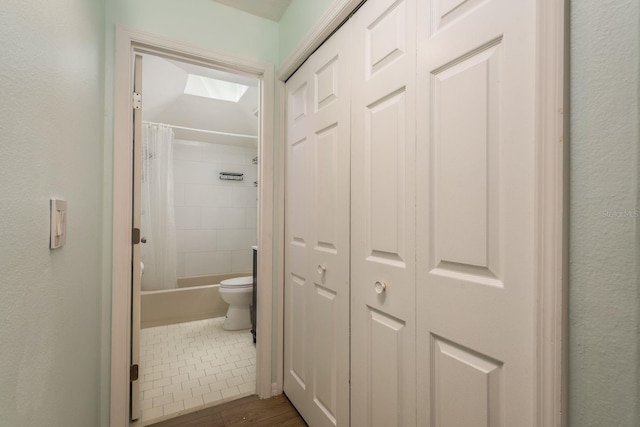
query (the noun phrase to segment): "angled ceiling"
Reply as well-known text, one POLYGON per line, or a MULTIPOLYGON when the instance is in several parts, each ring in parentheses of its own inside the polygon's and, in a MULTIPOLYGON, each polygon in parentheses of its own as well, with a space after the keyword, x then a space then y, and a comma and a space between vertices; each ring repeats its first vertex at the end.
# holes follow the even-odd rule
POLYGON ((292 0, 213 0, 219 3, 244 11, 248 13, 268 19, 273 21, 278 22, 289 5, 292 0))
MULTIPOLYGON (((143 55, 143 120, 191 128, 245 135, 258 135, 259 119, 255 113, 259 104, 259 84, 258 79, 150 55, 143 55), (224 101, 185 94, 184 90, 188 74, 193 74, 246 85, 250 87, 238 102, 224 101)), ((257 146, 257 139, 235 137, 174 129, 175 138, 246 146, 257 146)))

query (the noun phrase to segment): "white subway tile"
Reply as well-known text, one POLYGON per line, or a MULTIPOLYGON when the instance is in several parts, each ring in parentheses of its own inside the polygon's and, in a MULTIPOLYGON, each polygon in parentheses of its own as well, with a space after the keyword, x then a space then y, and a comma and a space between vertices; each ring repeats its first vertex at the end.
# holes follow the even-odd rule
POLYGON ((174 182, 174 206, 185 206, 185 184, 175 184, 174 182))
POLYGON ((178 140, 174 140, 173 147, 173 156, 174 160, 193 160, 198 161, 201 157, 201 143, 178 140))
MULTIPOLYGON (((253 229, 253 228, 257 228, 258 212, 257 208, 247 208, 246 211, 246 228, 253 229)), ((203 209, 203 225, 204 223, 204 211, 203 209)))
POLYGON ((216 252, 207 252, 189 253, 185 254, 185 275, 188 276, 212 274, 227 273, 231 271, 231 252, 227 251, 218 251, 216 252))
POLYGON ((216 235, 216 230, 176 230, 176 247, 178 253, 201 252, 211 252, 217 250, 216 235))
POLYGON ((194 229, 199 229, 201 226, 201 207, 175 207, 175 221, 177 230, 194 229))
POLYGON ((193 184, 185 186, 185 204, 188 206, 199 206, 218 207, 229 206, 229 202, 230 194, 225 187, 210 185, 193 184))
POLYGON ((163 405, 163 411, 164 415, 167 415, 175 413, 184 410, 184 402, 182 401, 177 401, 179 402, 170 403, 163 405))
POLYGON ((218 178, 217 166, 206 163, 192 161, 174 160, 174 183, 212 184, 216 182, 218 178))
POLYGON ((232 272, 248 272, 252 271, 253 265, 253 250, 237 250, 232 252, 232 272))
POLYGON ((240 229, 236 230, 218 230, 218 250, 250 250, 252 246, 257 244, 257 236, 255 230, 240 229))
POLYGON ((257 188, 252 186, 248 187, 228 188, 229 191, 227 195, 229 202, 227 206, 232 207, 257 207, 257 188))
POLYGON ((236 147, 220 144, 209 144, 202 147, 202 160, 207 162, 241 164, 246 164, 246 155, 242 147, 236 147))
POLYGON ((252 164, 253 158, 258 157, 258 152, 257 148, 247 148, 249 147, 245 148, 246 163, 248 164, 252 164))
POLYGON ((256 165, 246 166, 245 181, 245 185, 253 187, 255 181, 258 181, 258 170, 256 165))
POLYGON ((204 207, 202 210, 202 229, 230 229, 245 228, 246 218, 247 214, 245 208, 232 208, 204 207))

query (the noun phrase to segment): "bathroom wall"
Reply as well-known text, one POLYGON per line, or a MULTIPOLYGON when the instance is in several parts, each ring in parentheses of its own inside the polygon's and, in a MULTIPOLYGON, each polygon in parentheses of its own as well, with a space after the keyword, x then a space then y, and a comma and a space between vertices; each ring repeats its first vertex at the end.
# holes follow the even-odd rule
POLYGON ((0 424, 4 426, 59 426, 80 427, 105 425, 102 408, 108 409, 108 395, 101 394, 101 385, 109 373, 101 370, 101 331, 109 331, 109 325, 101 322, 101 307, 109 307, 109 300, 102 299, 102 264, 103 184, 103 172, 104 4, 102 0, 25 1, 3 0, 0 9, 0 160, 0 301, 0 424), (67 244, 59 249, 49 250, 49 200, 52 196, 68 201, 67 244))
POLYGON ((639 165, 640 3, 636 0, 575 0, 571 2, 570 43, 571 78, 570 89, 570 185, 569 350, 569 422, 571 427, 608 426, 635 427, 640 425, 640 353, 639 349, 640 313, 640 243, 638 228, 640 223, 639 188, 639 165))
POLYGON ((257 188, 253 185, 257 178, 257 165, 252 164, 252 159, 257 156, 257 148, 226 145, 206 142, 175 140, 174 145, 174 167, 177 258, 177 273, 179 277, 236 272, 250 272, 252 268, 252 253, 251 246, 257 244, 257 188), (237 172, 245 174, 243 182, 219 180, 219 172, 237 172))

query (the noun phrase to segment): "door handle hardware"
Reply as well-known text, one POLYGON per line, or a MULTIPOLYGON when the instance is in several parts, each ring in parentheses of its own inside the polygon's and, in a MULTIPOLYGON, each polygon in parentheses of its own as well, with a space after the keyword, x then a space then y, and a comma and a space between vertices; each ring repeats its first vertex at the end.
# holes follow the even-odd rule
POLYGON ((320 264, 317 266, 317 270, 318 274, 323 275, 325 272, 326 274, 326 266, 324 264, 320 264))
POLYGON ((377 294, 381 294, 385 292, 386 290, 387 285, 385 282, 377 281, 376 281, 374 285, 375 291, 377 294))

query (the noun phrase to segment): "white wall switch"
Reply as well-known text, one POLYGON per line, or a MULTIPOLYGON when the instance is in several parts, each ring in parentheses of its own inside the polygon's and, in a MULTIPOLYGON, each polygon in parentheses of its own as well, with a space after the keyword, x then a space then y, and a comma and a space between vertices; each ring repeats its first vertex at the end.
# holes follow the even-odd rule
POLYGON ((67 202, 63 200, 51 199, 50 202, 50 219, 51 223, 50 242, 50 248, 53 249, 63 246, 66 242, 67 211, 67 202))

